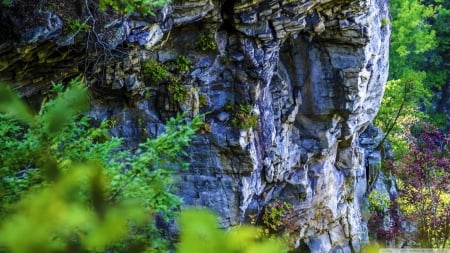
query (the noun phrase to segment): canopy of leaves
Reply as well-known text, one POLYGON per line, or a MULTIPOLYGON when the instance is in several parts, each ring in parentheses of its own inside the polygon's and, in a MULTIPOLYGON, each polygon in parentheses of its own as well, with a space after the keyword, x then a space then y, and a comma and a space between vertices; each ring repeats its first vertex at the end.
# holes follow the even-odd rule
POLYGON ((389 81, 386 86, 385 94, 383 99, 381 108, 374 123, 381 128, 389 137, 389 139, 392 143, 397 157, 407 150, 405 138, 411 123, 421 120, 427 117, 426 113, 430 108, 433 95, 430 85, 426 82, 428 75, 424 67, 425 54, 436 48, 437 44, 436 33, 427 21, 430 18, 436 13, 436 7, 432 5, 426 5, 418 0, 391 0, 390 5, 392 17, 392 35, 389 64, 390 63, 389 81))

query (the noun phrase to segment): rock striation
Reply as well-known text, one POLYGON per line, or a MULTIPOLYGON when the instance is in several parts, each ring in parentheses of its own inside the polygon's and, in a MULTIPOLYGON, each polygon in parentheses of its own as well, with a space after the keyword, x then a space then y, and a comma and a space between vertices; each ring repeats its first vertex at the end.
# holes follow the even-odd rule
POLYGON ((100 13, 91 3, 67 3, 66 9, 46 6, 53 1, 43 1, 39 10, 16 7, 1 8, 1 21, 11 26, 0 35, 0 76, 14 85, 23 95, 36 104, 44 97, 52 81, 66 81, 80 74, 85 76, 93 95, 91 114, 97 121, 113 117, 116 123, 111 133, 127 138, 130 147, 146 136, 155 136, 163 129, 165 120, 179 111, 189 111, 193 114, 205 112, 209 128, 197 136, 188 151, 189 170, 181 173, 177 190, 186 206, 197 205, 209 207, 217 212, 224 227, 234 226, 243 222, 262 221, 262 216, 276 203, 290 203, 284 217, 285 225, 279 227, 292 235, 294 246, 314 252, 356 252, 368 241, 367 226, 362 213, 365 194, 375 174, 372 170, 381 157, 374 152, 376 136, 364 132, 378 112, 388 73, 389 14, 386 0, 251 0, 176 0, 156 11, 154 16, 130 15, 121 17, 116 13, 100 13), (150 81, 143 74, 145 60, 152 58, 169 67, 172 78, 161 82, 150 81), (76 17, 89 27, 68 32, 64 29, 76 17), (180 71, 180 59, 188 59, 187 71, 180 71), (173 85, 184 94, 175 100, 173 85), (235 108, 251 107, 249 111, 239 114, 235 108), (256 125, 244 125, 251 118, 257 119, 256 125), (41 21, 32 24, 25 16, 41 21), (245 123, 236 125, 236 119, 245 123))

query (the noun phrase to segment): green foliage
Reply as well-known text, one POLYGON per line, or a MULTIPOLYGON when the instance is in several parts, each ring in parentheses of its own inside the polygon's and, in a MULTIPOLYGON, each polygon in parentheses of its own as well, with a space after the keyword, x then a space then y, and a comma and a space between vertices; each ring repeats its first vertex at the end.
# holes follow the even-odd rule
POLYGON ((10 7, 12 5, 13 1, 14 0, 2 0, 1 3, 2 6, 6 7, 10 7))
POLYGON ((372 190, 369 195, 368 197, 369 203, 369 209, 373 212, 377 211, 380 212, 386 212, 388 209, 390 205, 391 201, 388 194, 384 192, 383 193, 379 192, 376 190, 372 190))
POLYGON ((0 115, 0 245, 8 248, 13 252, 30 252, 30 248, 44 252, 66 251, 70 248, 92 251, 104 251, 107 247, 125 250, 137 243, 142 244, 140 248, 147 248, 162 252, 166 250, 164 240, 152 223, 151 215, 157 212, 164 214, 165 218, 172 217, 174 210, 182 201, 169 190, 174 183, 171 175, 176 171, 187 167, 180 156, 185 155, 183 151, 202 123, 200 115, 187 123, 181 115, 168 121, 165 132, 155 139, 149 139, 140 145, 136 151, 118 151, 122 141, 107 134, 108 126, 115 123, 106 121, 98 127, 92 127, 88 124, 89 118, 80 114, 87 106, 87 92, 79 80, 74 80, 64 92, 60 84, 53 85, 53 90, 60 93, 42 107, 38 114, 33 115, 27 107, 13 92, 1 85, 2 97, 0 104, 0 111, 4 113, 0 115), (43 228, 33 240, 21 241, 37 228, 43 228))
POLYGON ((416 228, 412 235, 415 241, 419 243, 421 247, 428 248, 446 248, 450 237, 450 196, 448 183, 450 179, 450 161, 449 157, 450 149, 448 142, 450 138, 449 134, 444 134, 435 127, 427 123, 421 123, 420 125, 416 125, 412 131, 414 135, 409 137, 410 144, 409 149, 410 151, 404 155, 402 160, 395 163, 391 163, 391 169, 396 172, 396 176, 399 193, 398 200, 400 204, 400 208, 405 216, 416 228))
POLYGON ((143 15, 154 15, 153 10, 159 8, 163 6, 171 0, 99 0, 99 6, 101 10, 105 11, 108 6, 119 12, 123 14, 139 13, 143 15))
POLYGON ((155 60, 151 58, 147 59, 143 64, 141 72, 143 76, 146 81, 152 83, 153 85, 157 85, 162 82, 167 80, 167 89, 169 93, 173 96, 174 101, 182 103, 187 101, 190 91, 190 89, 186 87, 183 83, 181 79, 184 74, 189 71, 191 63, 189 58, 187 56, 179 55, 174 61, 170 62, 166 65, 164 65, 155 60))
POLYGON ((148 215, 147 211, 125 202, 107 206, 104 194, 106 179, 102 173, 102 168, 95 164, 74 165, 69 171, 54 182, 25 196, 14 208, 14 213, 3 220, 0 232, 0 245, 4 246, 11 252, 67 252, 71 249, 85 249, 91 251, 103 251, 112 242, 121 240, 129 231, 128 222, 133 221, 137 223, 143 223, 148 215), (90 206, 85 198, 89 198, 90 206), (34 231, 31 237, 29 231, 34 231))
POLYGON ((447 114, 443 113, 434 113, 426 116, 425 120, 434 126, 435 126, 441 129, 446 129, 446 128, 448 124, 447 114))
POLYGON ((169 81, 168 90, 173 97, 175 101, 179 102, 183 102, 187 100, 189 92, 189 91, 177 77, 171 76, 169 79, 169 81))
POLYGON ((407 142, 405 137, 411 124, 424 118, 424 114, 418 109, 429 108, 431 104, 432 93, 430 87, 425 81, 427 77, 426 71, 422 71, 424 53, 436 48, 436 38, 435 33, 430 26, 425 20, 430 17, 436 12, 434 6, 427 6, 423 4, 418 0, 394 0, 389 2, 392 15, 392 34, 390 54, 390 81, 386 84, 386 89, 381 108, 374 123, 383 130, 388 136, 393 145, 395 153, 397 157, 407 150, 407 142))
POLYGON ((389 139, 391 141, 395 157, 399 157, 408 150, 406 137, 409 133, 410 126, 424 118, 425 114, 419 110, 419 106, 430 102, 432 95, 431 91, 423 86, 424 73, 416 72, 409 75, 400 80, 390 80, 386 85, 385 94, 382 101, 380 109, 374 121, 375 124, 383 130, 386 134, 390 134, 389 139))
POLYGON ((163 81, 167 80, 168 76, 169 77, 170 73, 167 67, 156 60, 152 58, 147 58, 143 63, 141 71, 143 76, 146 81, 152 83, 150 84, 156 85, 163 81))
POLYGON ((34 116, 31 111, 15 94, 8 85, 2 83, 0 86, 0 113, 4 113, 9 116, 13 117, 25 123, 29 123, 34 121, 34 116))
POLYGON ((428 74, 425 83, 429 86, 437 90, 441 89, 450 79, 450 69, 449 67, 450 63, 448 57, 444 57, 450 53, 450 33, 449 29, 450 11, 450 3, 447 1, 430 1, 437 8, 437 12, 429 21, 432 29, 436 31, 436 37, 437 45, 431 52, 427 52, 425 60, 422 62, 424 67, 428 74))
POLYGON ((213 33, 210 33, 206 34, 202 34, 197 42, 197 46, 203 51, 205 51, 216 50, 217 48, 216 41, 215 43, 215 38, 213 33))
POLYGON ((392 28, 390 58, 390 79, 402 79, 402 77, 407 75, 406 71, 410 69, 417 70, 422 59, 420 54, 436 47, 435 31, 431 30, 430 25, 425 22, 425 19, 430 17, 434 14, 435 10, 432 6, 427 6, 423 4, 418 0, 394 0, 390 2, 390 7, 392 18, 392 28))
POLYGON ((205 210, 188 210, 181 213, 179 221, 181 228, 181 237, 177 249, 177 253, 208 252, 235 253, 262 253, 287 252, 286 247, 278 240, 264 240, 259 236, 256 228, 247 226, 241 226, 234 228, 227 232, 219 229, 219 225, 217 219, 212 213, 205 210))
POLYGON ((176 59, 176 67, 179 72, 184 73, 190 70, 191 65, 191 61, 190 60, 187 56, 182 55, 178 55, 176 59))
POLYGON ((258 119, 259 119, 258 115, 253 114, 252 111, 252 106, 249 104, 242 104, 238 106, 235 106, 229 105, 225 107, 232 111, 233 115, 231 120, 231 124, 235 127, 242 129, 249 130, 247 129, 256 128, 258 125, 258 119))
POLYGON ((200 108, 204 107, 208 105, 208 98, 207 96, 203 94, 199 94, 199 106, 200 108))
POLYGON ((389 20, 386 18, 382 18, 381 21, 381 26, 384 27, 388 25, 389 25, 389 20))
POLYGON ((66 21, 66 26, 65 26, 67 34, 68 33, 73 33, 84 32, 88 32, 91 28, 91 26, 85 22, 83 22, 79 19, 74 19, 68 18, 66 21))
POLYGON ((270 233, 275 233, 280 231, 285 228, 286 224, 286 221, 284 220, 286 216, 290 211, 292 206, 290 203, 285 202, 281 203, 277 201, 273 203, 268 205, 265 209, 262 216, 262 220, 264 227, 268 228, 270 231, 270 233))

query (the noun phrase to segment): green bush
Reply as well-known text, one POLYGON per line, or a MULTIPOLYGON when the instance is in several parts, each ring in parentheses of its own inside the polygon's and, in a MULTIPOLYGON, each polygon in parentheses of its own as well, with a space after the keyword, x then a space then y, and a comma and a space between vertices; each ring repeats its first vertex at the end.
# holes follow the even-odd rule
POLYGON ((179 55, 176 59, 176 67, 177 69, 180 73, 184 73, 190 70, 191 65, 191 61, 190 60, 187 56, 181 55, 179 55))
POLYGON ((388 26, 389 24, 389 20, 386 18, 382 18, 381 21, 381 26, 384 27, 388 26))
POLYGON ((391 201, 388 194, 386 193, 381 193, 376 190, 372 190, 369 195, 368 197, 369 203, 369 209, 374 212, 374 211, 383 212, 387 211, 391 203, 391 201))
POLYGON ((2 0, 0 5, 6 7, 10 7, 12 5, 13 1, 14 0, 2 0))
POLYGON ((203 51, 217 50, 217 46, 215 40, 214 33, 209 33, 207 34, 202 34, 197 42, 197 46, 203 51))
POLYGON ((137 246, 160 252, 166 252, 168 243, 155 227, 151 217, 156 213, 162 213, 166 219, 173 217, 175 208, 181 203, 181 199, 169 190, 174 183, 171 175, 178 170, 188 167, 179 157, 202 123, 200 116, 187 123, 180 115, 168 121, 165 132, 155 139, 149 139, 140 145, 136 151, 119 150, 122 140, 108 135, 108 126, 115 123, 106 121, 98 127, 92 127, 88 124, 89 118, 80 114, 88 107, 88 96, 85 88, 79 80, 74 80, 64 92, 61 85, 55 85, 53 90, 61 92, 43 106, 39 113, 35 114, 4 84, 0 85, 0 202, 0 248, 5 247, 11 252, 31 252, 104 251, 108 249, 126 252, 137 246), (30 239, 29 232, 38 230, 30 239))
POLYGON ((178 102, 183 102, 187 100, 189 91, 177 77, 172 76, 168 79, 170 80, 168 87, 168 90, 173 97, 174 100, 178 102))
POLYGON ((272 234, 273 233, 278 232, 283 229, 286 224, 285 223, 284 219, 285 217, 289 212, 291 208, 291 204, 290 204, 286 202, 274 202, 274 203, 267 205, 263 213, 262 219, 264 227, 268 228, 272 234))
POLYGON ((152 58, 147 58, 143 63, 141 71, 145 81, 149 82, 153 85, 156 85, 163 81, 167 80, 168 76, 169 77, 170 73, 167 67, 156 60, 152 58))
POLYGON ((70 33, 87 32, 91 29, 91 27, 88 23, 84 22, 83 23, 80 19, 76 19, 68 18, 66 21, 65 29, 64 29, 66 33, 70 33))
POLYGON ((232 107, 233 115, 232 120, 231 118, 231 123, 233 126, 238 128, 247 130, 252 128, 256 128, 258 125, 258 115, 252 114, 251 109, 252 111, 252 106, 249 104, 240 104, 242 105, 232 107))

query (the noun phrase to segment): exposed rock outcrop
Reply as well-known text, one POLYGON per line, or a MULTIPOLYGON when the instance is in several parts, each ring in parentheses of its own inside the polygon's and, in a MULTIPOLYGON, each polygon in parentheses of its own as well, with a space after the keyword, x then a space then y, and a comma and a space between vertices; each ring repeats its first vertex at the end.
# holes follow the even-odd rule
POLYGON ((133 15, 126 17, 100 15, 93 7, 81 3, 69 13, 61 14, 58 9, 35 11, 29 14, 38 16, 44 21, 29 29, 30 24, 17 23, 17 12, 10 8, 2 9, 2 20, 14 26, 0 38, 0 73, 2 78, 12 82, 21 93, 33 100, 48 91, 50 80, 62 82, 83 72, 95 97, 90 115, 99 120, 113 116, 118 124, 111 131, 128 139, 131 146, 144 135, 154 136, 160 132, 166 119, 178 111, 192 108, 192 112, 212 112, 205 117, 212 129, 196 137, 189 151, 190 170, 181 174, 178 192, 187 205, 199 205, 211 208, 219 214, 224 227, 232 226, 262 215, 265 207, 276 201, 291 203, 291 210, 285 215, 292 227, 289 232, 296 238, 297 246, 307 247, 313 252, 356 252, 367 239, 367 230, 361 216, 362 200, 367 188, 368 176, 366 172, 368 153, 358 138, 374 118, 379 108, 387 76, 390 27, 385 25, 389 15, 386 0, 306 0, 298 1, 180 0, 161 8, 152 18, 133 15), (172 67, 173 79, 159 83, 149 83, 142 74, 143 63, 148 57, 172 67), (251 105, 247 116, 258 118, 257 124, 239 129, 232 123, 236 113, 229 108, 251 105), (64 32, 63 27, 76 14, 90 26, 87 31, 64 32), (179 101, 167 86, 174 85, 173 81, 189 94, 179 101), (190 64, 188 72, 178 71, 180 56, 188 57, 190 64), (28 33, 16 33, 22 29, 28 33), (101 21, 93 23, 94 17, 101 21))

